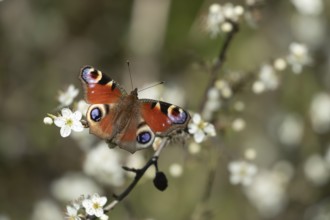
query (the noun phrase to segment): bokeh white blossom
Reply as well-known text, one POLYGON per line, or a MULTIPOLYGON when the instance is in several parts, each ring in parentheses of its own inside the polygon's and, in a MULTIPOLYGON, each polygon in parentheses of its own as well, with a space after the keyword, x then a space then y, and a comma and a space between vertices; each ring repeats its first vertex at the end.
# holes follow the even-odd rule
POLYGON ((106 143, 102 141, 95 147, 88 152, 87 153, 86 158, 83 165, 83 169, 85 173, 92 177, 97 179, 99 181, 104 184, 108 184, 112 186, 120 186, 124 183, 125 177, 124 171, 122 168, 122 164, 123 158, 118 150, 110 150, 106 143))
POLYGON ((51 191, 53 196, 60 201, 67 202, 67 201, 71 201, 75 199, 84 194, 103 193, 103 188, 92 179, 88 177, 82 173, 77 172, 69 172, 71 173, 67 173, 61 177, 53 181, 51 185, 51 191))
POLYGON ((73 101, 79 93, 79 89, 75 88, 75 86, 70 84, 66 91, 59 91, 58 100, 60 104, 60 107, 65 107, 70 105, 74 102, 73 101))
POLYGON ((217 4, 219 3, 215 3, 211 5, 210 5, 208 13, 206 20, 206 29, 209 33, 211 38, 214 38, 223 32, 225 33, 233 30, 233 24, 230 22, 237 22, 244 13, 244 9, 242 6, 238 5, 234 5, 231 3, 227 3, 223 5, 217 4))
POLYGON ((310 56, 309 51, 306 45, 299 43, 294 42, 289 45, 289 54, 287 57, 287 61, 290 66, 291 64, 292 70, 295 74, 300 74, 302 71, 303 67, 311 64, 312 62, 312 60, 310 56))
POLYGON ((324 92, 320 92, 320 93, 315 94, 312 99, 310 109, 310 115, 312 127, 316 133, 324 133, 330 130, 330 96, 329 94, 324 92))
POLYGON ((245 193, 250 201, 257 209, 261 216, 267 218, 271 218, 282 212, 286 206, 288 200, 286 192, 286 189, 288 182, 283 181, 279 176, 277 172, 275 172, 268 170, 259 170, 252 183, 245 188, 245 193))
POLYGON ((251 184, 254 178, 258 171, 257 166, 252 163, 246 161, 240 160, 238 161, 231 161, 228 166, 228 169, 230 173, 230 182, 235 185, 240 184, 247 186, 251 184))
POLYGON ((321 155, 317 154, 313 154, 309 156, 305 162, 304 167, 304 172, 307 179, 311 182, 317 186, 321 186, 325 184, 329 181, 330 175, 330 169, 328 168, 326 160, 321 155))
POLYGON ((292 3, 299 12, 304 15, 319 15, 323 10, 323 0, 291 0, 292 3))

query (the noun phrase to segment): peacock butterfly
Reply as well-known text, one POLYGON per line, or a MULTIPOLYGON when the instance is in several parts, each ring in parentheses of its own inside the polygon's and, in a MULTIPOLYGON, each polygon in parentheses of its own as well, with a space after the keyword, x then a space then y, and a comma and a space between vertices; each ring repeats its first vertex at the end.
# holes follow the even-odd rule
POLYGON ((188 112, 177 106, 165 102, 149 99, 138 99, 138 93, 136 88, 129 94, 115 81, 100 71, 89 66, 82 68, 82 69, 79 77, 85 90, 85 101, 90 104, 86 117, 88 125, 91 133, 107 141, 111 147, 118 146, 132 153, 138 150, 146 148, 153 144, 155 137, 168 137, 186 130, 187 125, 191 118, 188 112))

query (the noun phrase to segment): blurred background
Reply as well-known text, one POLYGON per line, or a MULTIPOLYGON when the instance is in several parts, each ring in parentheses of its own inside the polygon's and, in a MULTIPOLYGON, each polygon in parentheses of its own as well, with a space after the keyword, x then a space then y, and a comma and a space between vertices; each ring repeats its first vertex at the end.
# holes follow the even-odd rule
POLYGON ((168 146, 161 155, 158 166, 168 176, 169 186, 165 192, 156 191, 152 183, 153 173, 146 175, 130 195, 109 214, 109 219, 300 219, 330 220, 330 93, 329 1, 322 0, 263 0, 212 1, 128 0, 117 1, 101 0, 72 0, 68 1, 32 0, 0 0, 0 98, 1 102, 0 127, 0 220, 16 219, 51 220, 63 219, 69 202, 78 198, 82 194, 98 193, 111 199, 111 194, 121 192, 133 178, 120 170, 123 164, 139 168, 152 154, 154 150, 150 149, 132 155, 118 148, 110 150, 98 139, 84 131, 62 139, 56 126, 45 126, 43 119, 47 113, 57 114, 59 104, 58 100, 59 91, 66 91, 71 83, 80 91, 76 101, 84 97, 78 77, 80 69, 87 64, 105 72, 118 82, 130 93, 131 87, 126 61, 129 60, 134 87, 143 88, 156 82, 165 81, 165 85, 158 86, 140 93, 139 97, 160 99, 181 106, 190 111, 200 113, 200 104, 203 100, 213 63, 216 59, 230 27, 223 25, 220 31, 214 30, 210 24, 211 5, 217 3, 223 6, 230 2, 240 16, 232 19, 239 24, 239 29, 228 49, 226 62, 218 74, 216 104, 212 105, 212 113, 201 115, 208 121, 214 123, 218 135, 199 144, 192 137, 183 148, 181 143, 168 146), (243 160, 258 170, 249 183, 241 184, 233 179, 234 162, 243 160), (230 87, 243 78, 238 90, 230 87), (297 62, 295 55, 300 52, 305 58, 297 62), (299 72, 299 63, 303 67, 299 72))

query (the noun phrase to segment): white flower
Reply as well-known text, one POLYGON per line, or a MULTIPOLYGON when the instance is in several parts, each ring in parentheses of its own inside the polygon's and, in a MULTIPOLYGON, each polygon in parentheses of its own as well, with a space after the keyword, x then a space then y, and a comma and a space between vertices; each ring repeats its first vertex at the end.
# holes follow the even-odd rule
POLYGON ((238 5, 239 6, 234 6, 234 5, 230 3, 226 3, 223 7, 223 13, 225 18, 232 21, 236 21, 235 22, 239 20, 240 16, 242 16, 244 12, 244 8, 242 6, 238 5))
POLYGON ((101 216, 100 215, 100 220, 108 220, 109 219, 108 215, 104 214, 101 216))
POLYGON ((252 89, 254 93, 259 94, 265 91, 265 85, 262 81, 258 80, 254 82, 252 86, 252 89))
POLYGON ((107 202, 107 198, 105 197, 101 197, 97 194, 95 194, 90 197, 92 198, 86 199, 82 202, 82 204, 85 209, 87 214, 92 216, 95 215, 96 217, 100 217, 104 215, 103 207, 106 203, 107 202))
POLYGON ((297 74, 301 73, 303 66, 310 64, 312 60, 309 54, 308 48, 303 44, 301 44, 293 42, 294 43, 291 43, 289 47, 290 53, 287 57, 287 61, 292 67, 293 72, 297 74))
POLYGON ((277 173, 269 171, 264 170, 258 172, 253 181, 249 186, 245 188, 245 192, 248 198, 251 202, 257 209, 262 216, 267 218, 271 218, 278 214, 283 210, 285 206, 287 201, 286 192, 286 183, 282 181, 282 179, 278 177, 277 173))
POLYGON ((323 9, 323 1, 321 0, 291 0, 291 1, 296 8, 301 14, 308 15, 317 15, 321 13, 323 9))
POLYGON ((232 128, 233 130, 238 132, 243 130, 246 126, 246 123, 244 119, 240 118, 235 118, 237 119, 233 120, 232 124, 232 128))
POLYGON ((196 142, 191 142, 188 147, 188 150, 190 154, 196 154, 200 152, 201 151, 201 147, 199 143, 198 145, 196 142))
POLYGON ((62 116, 56 117, 54 120, 55 125, 61 128, 60 133, 62 137, 66 137, 70 135, 72 130, 76 132, 82 132, 84 127, 80 121, 82 117, 82 116, 81 112, 77 111, 73 113, 72 112, 71 110, 67 108, 64 108, 61 110, 62 116))
POLYGON ((92 194, 96 192, 98 193, 102 193, 103 192, 101 187, 91 178, 81 173, 67 173, 61 177, 60 178, 55 180, 51 185, 51 192, 54 197, 58 200, 63 201, 68 201, 78 197, 83 194, 92 194))
POLYGON ((282 143, 289 146, 294 146, 299 144, 303 136, 304 129, 302 119, 296 115, 286 115, 280 125, 277 133, 280 141, 282 143))
POLYGON ((325 158, 324 159, 326 163, 329 170, 330 170, 330 146, 329 144, 327 151, 325 155, 325 158))
POLYGON ((330 177, 330 173, 325 160, 319 155, 318 154, 314 154, 308 158, 304 165, 304 170, 305 174, 308 179, 309 180, 316 185, 324 185, 328 181, 330 177))
POLYGON ((74 98, 78 95, 79 91, 79 90, 74 87, 74 85, 70 85, 67 90, 68 91, 62 92, 64 91, 59 91, 58 101, 60 102, 61 106, 68 106, 73 102, 74 98))
POLYGON ((245 158, 249 160, 254 160, 256 158, 257 154, 256 150, 252 148, 249 148, 245 150, 244 153, 245 158))
POLYGON ((114 186, 121 186, 124 182, 125 173, 121 166, 122 164, 121 160, 122 160, 120 153, 117 151, 109 149, 106 143, 102 141, 102 142, 88 152, 83 165, 83 169, 85 173, 96 178, 100 182, 114 186))
POLYGON ((312 125, 313 130, 318 133, 323 133, 327 132, 330 128, 330 95, 326 93, 322 92, 315 95, 312 100, 310 108, 310 114, 312 125))
POLYGON ((215 86, 218 90, 219 88, 220 93, 223 98, 230 98, 232 95, 232 90, 228 82, 224 80, 217 80, 215 84, 215 86))
POLYGON ((264 84, 265 88, 265 89, 270 90, 274 90, 278 87, 279 83, 279 80, 274 69, 271 65, 267 64, 264 64, 261 68, 259 74, 259 80, 264 84))
POLYGON ((169 168, 169 173, 174 177, 180 177, 182 175, 183 171, 183 169, 181 165, 176 163, 172 164, 169 168))
POLYGON ((275 69, 275 70, 279 71, 283 71, 287 66, 287 65, 286 61, 282 58, 278 58, 274 60, 273 65, 275 69))
POLYGON ((50 117, 46 117, 43 119, 43 123, 47 125, 49 125, 53 124, 53 119, 50 117))
POLYGON ((257 81, 256 80, 253 84, 252 90, 257 94, 259 94, 267 90, 274 90, 278 87, 279 83, 279 80, 277 75, 276 74, 275 70, 272 66, 268 64, 264 64, 260 69, 259 75, 257 81))
POLYGON ((209 12, 207 17, 206 28, 206 29, 210 34, 212 38, 216 37, 221 31, 225 32, 229 32, 233 30, 233 26, 232 25, 228 20, 235 22, 237 22, 239 19, 244 13, 244 8, 241 6, 234 6, 233 4, 229 3, 226 4, 222 6, 220 4, 214 3, 209 8, 209 12))
POLYGON ((67 210, 66 215, 67 213, 66 219, 71 220, 81 220, 81 219, 78 214, 79 208, 80 207, 74 206, 67 206, 66 209, 67 210))
POLYGON ((240 183, 246 186, 251 184, 253 180, 253 178, 256 174, 257 172, 257 168, 254 164, 244 161, 231 161, 228 166, 228 171, 229 169, 231 175, 230 178, 230 182, 235 185, 240 183))
POLYGON ((85 100, 79 100, 77 104, 77 111, 81 112, 83 115, 86 115, 88 109, 90 105, 85 102, 85 100))
POLYGON ((212 38, 217 36, 220 32, 220 24, 225 20, 221 10, 221 6, 219 4, 215 3, 216 4, 212 4, 209 8, 209 12, 207 17, 206 30, 209 31, 212 38))
POLYGON ((220 97, 220 93, 219 89, 213 87, 209 89, 207 95, 207 101, 206 101, 204 109, 202 114, 204 119, 209 119, 211 118, 213 113, 221 107, 220 97))
POLYGON ((189 133, 194 135, 194 138, 197 143, 201 143, 206 137, 207 136, 214 136, 217 134, 213 125, 207 122, 204 122, 199 114, 194 114, 192 118, 191 122, 188 126, 188 129, 189 133))
POLYGON ((35 202, 33 210, 31 220, 46 220, 44 219, 51 220, 56 220, 63 219, 64 217, 63 212, 56 202, 52 200, 48 199, 42 199, 42 200, 35 202))

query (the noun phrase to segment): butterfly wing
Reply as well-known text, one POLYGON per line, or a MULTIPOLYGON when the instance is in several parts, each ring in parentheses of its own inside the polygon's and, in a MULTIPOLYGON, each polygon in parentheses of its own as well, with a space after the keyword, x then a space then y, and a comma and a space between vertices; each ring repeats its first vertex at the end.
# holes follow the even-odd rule
POLYGON ((123 131, 114 138, 111 142, 113 144, 117 145, 121 148, 133 153, 138 150, 140 150, 149 147, 153 144, 155 138, 155 134, 151 129, 145 122, 141 117, 132 117, 131 119, 123 131))
POLYGON ((93 67, 87 66, 82 69, 79 78, 80 78, 85 92, 85 98, 86 102, 92 104, 96 104, 113 103, 119 101, 120 97, 127 94, 125 90, 116 82, 109 77, 93 67))
POLYGON ((92 104, 89 108, 87 112, 86 117, 89 126, 90 132, 91 133, 103 139, 109 140, 113 138, 116 134, 114 133, 116 132, 114 126, 113 126, 116 115, 111 113, 116 108, 117 104, 92 104))
POLYGON ((141 115, 145 122, 156 135, 163 137, 171 135, 172 132, 178 131, 186 129, 191 117, 188 112, 181 108, 172 104, 160 101, 153 100, 147 99, 140 99, 141 111, 141 115))
POLYGON ((127 95, 126 91, 116 82, 108 76, 104 74, 100 71, 89 66, 85 66, 87 67, 82 68, 79 78, 80 78, 85 92, 85 98, 86 102, 91 104, 87 112, 86 117, 91 133, 103 139, 111 139, 115 136, 117 131, 115 126, 116 118, 118 114, 118 106, 122 98, 127 95))

